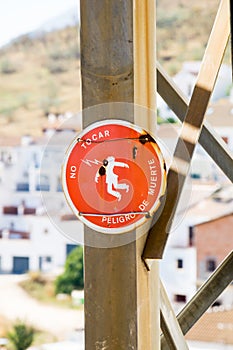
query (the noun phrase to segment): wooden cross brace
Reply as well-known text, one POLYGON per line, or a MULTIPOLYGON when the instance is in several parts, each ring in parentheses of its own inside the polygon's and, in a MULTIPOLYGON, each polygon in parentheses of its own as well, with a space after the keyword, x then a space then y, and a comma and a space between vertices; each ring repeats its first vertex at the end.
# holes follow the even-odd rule
POLYGON ((143 255, 143 259, 158 259, 162 258, 163 253, 179 201, 186 177, 188 174, 195 147, 199 140, 203 126, 204 118, 208 105, 210 97, 214 87, 229 38, 230 34, 230 21, 229 0, 222 0, 220 4, 219 8, 203 59, 201 67, 183 123, 182 130, 174 154, 173 161, 169 170, 167 182, 167 191, 165 195, 161 200, 160 210, 156 213, 154 219, 155 223, 150 230, 147 239, 143 255))

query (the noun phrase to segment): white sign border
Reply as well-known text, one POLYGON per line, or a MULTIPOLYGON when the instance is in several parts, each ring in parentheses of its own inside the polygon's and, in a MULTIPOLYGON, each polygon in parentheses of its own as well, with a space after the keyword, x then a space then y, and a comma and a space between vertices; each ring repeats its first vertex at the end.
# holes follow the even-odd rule
MULTIPOLYGON (((68 147, 63 162, 61 169, 61 175, 63 192, 65 196, 67 202, 73 213, 77 216, 79 220, 92 229, 98 232, 108 234, 122 234, 133 230, 141 226, 149 220, 150 220, 154 213, 158 208, 160 204, 160 197, 164 194, 166 186, 166 170, 165 161, 162 155, 161 150, 157 142, 155 137, 141 127, 121 119, 107 119, 90 124, 90 125, 77 134, 68 147), (150 218, 147 218, 145 214, 136 222, 127 226, 122 227, 118 228, 110 227, 112 228, 105 228, 92 223, 88 220, 78 211, 70 197, 66 181, 66 173, 68 160, 71 153, 74 147, 76 146, 78 138, 82 139, 83 136, 90 131, 100 126, 105 126, 109 124, 127 126, 125 127, 131 128, 142 134, 145 132, 152 137, 155 141, 158 148, 160 152, 156 152, 158 157, 161 169, 165 172, 162 174, 161 183, 159 194, 157 199, 153 205, 150 210, 150 218)), ((122 214, 122 216, 126 215, 127 214, 122 214)), ((121 214, 117 215, 121 216, 121 214)))

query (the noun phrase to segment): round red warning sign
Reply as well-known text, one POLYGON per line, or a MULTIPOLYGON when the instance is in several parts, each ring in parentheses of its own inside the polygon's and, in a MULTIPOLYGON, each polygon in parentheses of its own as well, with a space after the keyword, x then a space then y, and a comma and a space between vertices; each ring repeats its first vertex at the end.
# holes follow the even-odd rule
POLYGON ((73 141, 66 154, 62 172, 63 189, 67 200, 74 213, 88 226, 100 232, 109 233, 120 233, 129 231, 137 227, 150 218, 159 205, 159 199, 164 192, 166 180, 166 173, 165 164, 159 147, 155 140, 142 128, 121 120, 107 120, 93 124, 81 132, 73 141))

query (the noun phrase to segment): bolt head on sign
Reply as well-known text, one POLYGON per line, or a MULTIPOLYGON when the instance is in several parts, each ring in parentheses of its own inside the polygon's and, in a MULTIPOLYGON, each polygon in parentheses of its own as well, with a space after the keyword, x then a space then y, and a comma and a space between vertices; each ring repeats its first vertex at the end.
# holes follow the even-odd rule
POLYGON ((160 197, 165 193, 166 173, 164 160, 158 144, 147 132, 140 127, 121 120, 108 120, 95 123, 83 130, 72 142, 65 156, 62 172, 63 189, 69 205, 78 218, 88 226, 99 232, 108 233, 121 233, 129 231, 141 225, 151 217, 160 204, 160 197))

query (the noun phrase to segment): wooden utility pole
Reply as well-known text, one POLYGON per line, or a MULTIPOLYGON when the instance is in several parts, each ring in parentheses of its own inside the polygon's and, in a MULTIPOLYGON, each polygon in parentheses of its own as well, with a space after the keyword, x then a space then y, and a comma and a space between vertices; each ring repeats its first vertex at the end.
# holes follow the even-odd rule
MULTIPOLYGON (((139 103, 145 107, 155 109, 155 89, 156 83, 155 70, 155 40, 149 35, 155 35, 155 0, 142 1, 124 0, 119 1, 113 0, 81 0, 81 57, 82 95, 83 109, 89 107, 106 103, 110 104, 93 110, 83 112, 83 127, 104 118, 103 111, 114 110, 112 102, 133 103, 139 103)), ((152 264, 150 271, 141 258, 144 247, 146 234, 124 245, 108 248, 100 248, 100 242, 112 239, 85 227, 84 235, 85 283, 85 346, 86 350, 103 349, 120 350, 159 349, 159 310, 158 293, 159 287, 157 263, 152 264)), ((124 119, 148 128, 155 124, 152 111, 148 111, 146 119, 141 116, 130 104, 124 119)), ((135 237, 139 236, 139 232, 131 232, 135 237)))
MULTIPOLYGON (((186 350, 188 347, 183 336, 201 316, 230 282, 232 278, 232 252, 176 318, 165 290, 159 281, 158 261, 162 256, 170 226, 179 198, 196 143, 199 141, 228 177, 232 181, 232 155, 220 137, 215 134, 210 126, 203 121, 210 96, 213 90, 230 32, 230 14, 229 7, 233 1, 221 0, 219 8, 194 91, 189 104, 187 100, 158 65, 158 91, 173 111, 184 121, 182 132, 175 151, 175 159, 179 166, 179 172, 171 166, 168 178, 168 186, 165 206, 160 208, 163 212, 148 234, 146 229, 125 234, 117 235, 105 235, 85 227, 85 340, 86 350, 123 350, 127 349, 142 350, 175 349, 186 350), (160 331, 159 308, 159 289, 161 300, 161 327, 164 335, 160 345, 159 338, 160 331), (178 187, 178 172, 182 177, 178 187), (184 153, 184 144, 189 152, 184 153)), ((134 123, 152 132, 156 125, 154 116, 156 83, 155 31, 155 0, 81 0, 81 59, 83 111, 83 127, 104 119, 123 119, 134 123), (136 104, 146 107, 143 112, 136 104)))

